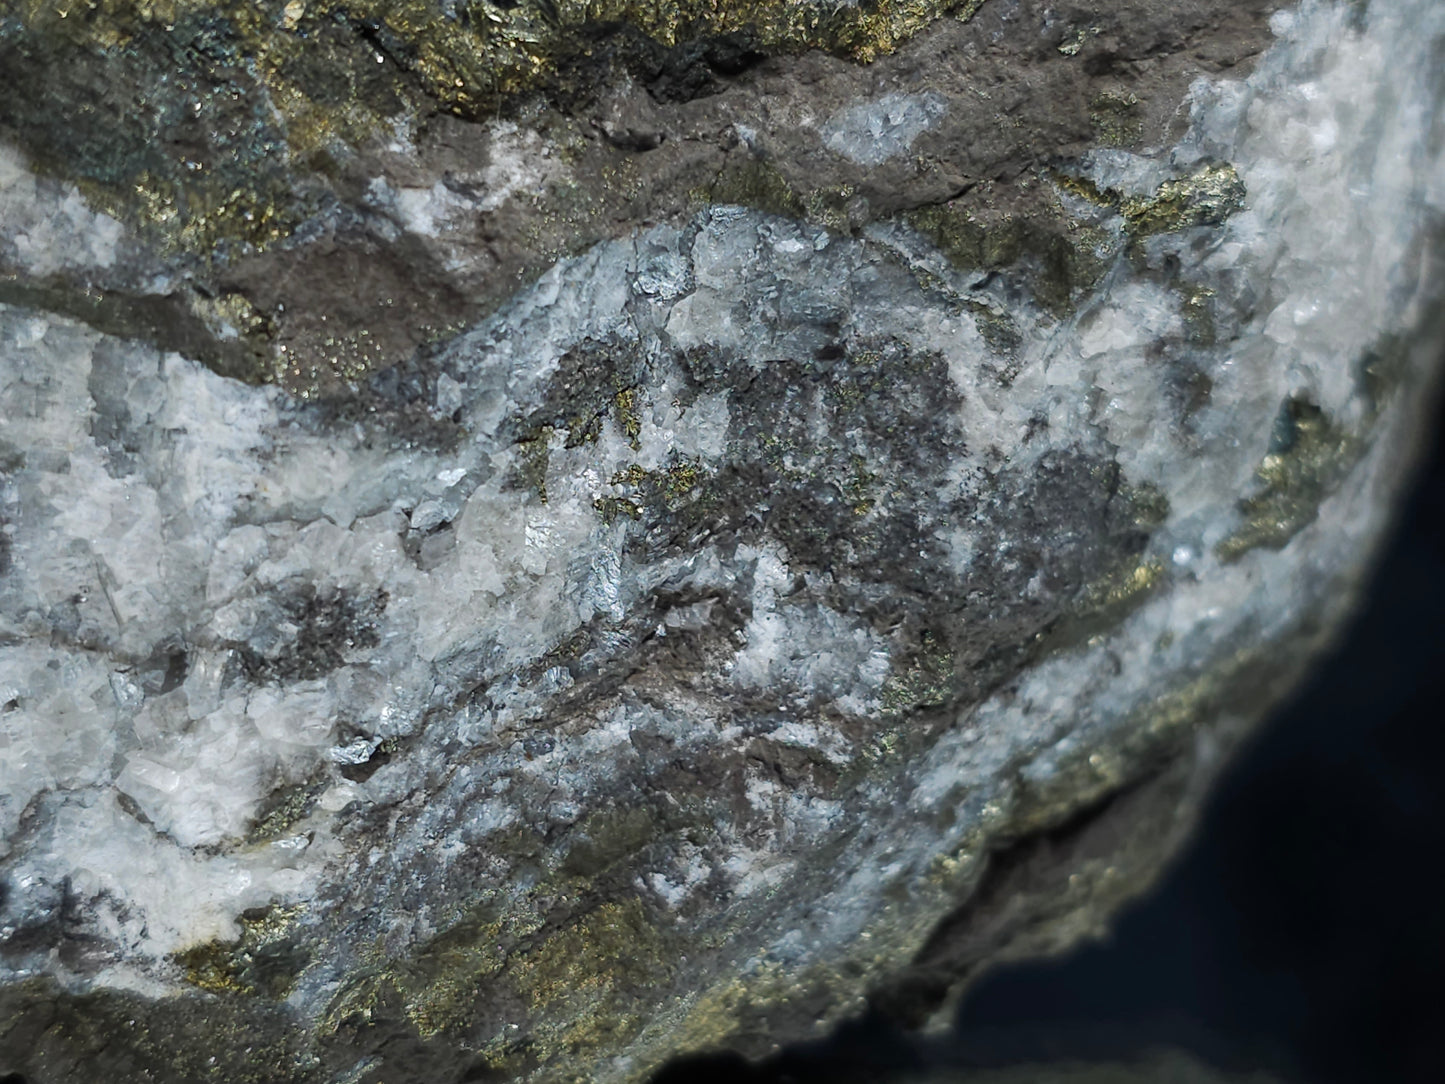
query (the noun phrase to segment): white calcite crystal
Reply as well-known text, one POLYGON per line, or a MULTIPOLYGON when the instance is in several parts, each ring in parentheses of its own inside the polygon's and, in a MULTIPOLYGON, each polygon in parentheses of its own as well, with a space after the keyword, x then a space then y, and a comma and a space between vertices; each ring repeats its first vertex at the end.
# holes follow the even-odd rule
MULTIPOLYGON (((14 1022, 38 999, 109 997, 152 1035, 155 1079, 193 1079, 184 1035, 210 1035, 231 1061, 206 1079, 449 1080, 484 1065, 504 1079, 639 1080, 673 1053, 716 1043, 763 1051, 874 1003, 904 1015, 989 960, 1071 943, 1144 882, 1182 831, 1221 754, 1284 688, 1344 609, 1385 526, 1426 407, 1445 179, 1440 107, 1445 7, 1431 0, 1308 1, 1272 17, 1273 42, 1251 70, 1194 80, 1172 138, 1158 146, 1098 147, 1035 174, 1098 269, 1060 308, 1018 274, 967 266, 926 216, 879 216, 857 228, 718 201, 562 257, 488 315, 365 381, 349 403, 238 381, 175 349, 22 298, 0 309, 0 971, 14 1022), (1015 887, 1052 907, 1016 929, 984 912, 992 854, 1064 826, 1081 842, 1055 881, 1015 887), (1131 816, 1140 839, 1101 857, 1087 849, 1103 816, 1131 816)), ((0 153, 0 251, 24 274, 111 269, 136 238, 8 147, 0 153)), ((809 138, 864 168, 903 156, 960 100, 889 90, 836 106, 809 138)), ((471 197, 423 176, 366 197, 423 239, 454 230, 471 197)), ((484 213, 557 174, 542 137, 499 121, 484 213)), ((84 1055, 0 1021, 0 1055, 39 1080, 87 1080, 84 1055)))
POLYGON ((842 108, 822 127, 821 132, 829 149, 859 164, 876 165, 907 153, 919 135, 931 128, 948 106, 944 99, 931 95, 910 95, 894 92, 874 101, 842 108))

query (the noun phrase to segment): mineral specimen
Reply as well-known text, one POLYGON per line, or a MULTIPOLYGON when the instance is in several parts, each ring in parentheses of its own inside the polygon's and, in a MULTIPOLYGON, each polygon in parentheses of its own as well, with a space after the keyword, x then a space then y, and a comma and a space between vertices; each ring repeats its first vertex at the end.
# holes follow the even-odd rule
POLYGON ((1217 1073, 1206 1068, 1190 1057, 1174 1052, 1160 1052, 1132 1064, 1093 1064, 1077 1062, 1051 1063, 1032 1063, 1004 1069, 995 1068, 923 1075, 909 1078, 909 1084, 1166 1084, 1276 1084, 1275 1079, 1258 1072, 1241 1075, 1217 1073))
POLYGON ((724 1046, 759 1055, 870 1005, 921 1023, 983 966, 1073 944, 1146 883, 1182 835, 1221 757, 1291 683, 1349 606, 1407 469, 1433 386, 1445 189, 1445 8, 1432 0, 1091 2, 700 3, 2 0, 0 11, 0 730, 0 1069, 37 1081, 641 1081, 674 1054, 724 1046))

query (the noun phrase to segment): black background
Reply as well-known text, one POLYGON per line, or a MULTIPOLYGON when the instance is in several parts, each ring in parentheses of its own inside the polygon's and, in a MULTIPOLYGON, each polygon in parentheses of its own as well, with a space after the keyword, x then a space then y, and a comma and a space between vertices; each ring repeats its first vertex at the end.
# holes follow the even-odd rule
POLYGON ((1361 609, 1338 648, 1318 666, 1312 679, 1236 758, 1212 797, 1199 833, 1152 894, 1122 914, 1110 939, 1062 959, 1001 970, 971 990, 951 1038, 927 1042, 898 1034, 876 1020, 854 1023, 827 1042, 793 1050, 758 1068, 730 1056, 694 1060, 664 1072, 656 1084, 705 1081, 881 1082, 926 1067, 1015 1064, 1057 1057, 1128 1059, 1160 1046, 1186 1049, 1219 1069, 1263 1069, 1300 1084, 1412 1084, 1445 1080, 1445 784, 1445 509, 1445 426, 1436 420, 1433 444, 1361 609))

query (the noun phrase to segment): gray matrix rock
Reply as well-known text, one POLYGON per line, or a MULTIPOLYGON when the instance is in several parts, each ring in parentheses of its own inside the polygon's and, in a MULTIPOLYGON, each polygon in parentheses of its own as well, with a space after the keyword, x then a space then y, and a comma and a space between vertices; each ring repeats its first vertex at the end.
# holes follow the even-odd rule
POLYGON ((673 1055, 727 1047, 760 1056, 872 1006, 914 1025, 939 1017, 981 968, 1074 945, 1156 876, 1230 748, 1292 684, 1350 607, 1410 464, 1434 389, 1445 212, 1445 7, 1433 0, 736 1, 0 1, 0 822, 0 1069, 39 1082, 641 1082, 673 1055))

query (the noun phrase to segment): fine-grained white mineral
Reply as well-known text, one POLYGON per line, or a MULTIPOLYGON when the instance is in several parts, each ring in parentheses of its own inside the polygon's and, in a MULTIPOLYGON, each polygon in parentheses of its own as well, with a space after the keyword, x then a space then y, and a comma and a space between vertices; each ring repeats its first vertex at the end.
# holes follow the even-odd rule
MULTIPOLYGON (((1181 832, 1221 756, 1287 683, 1345 609, 1388 518, 1426 408, 1445 184, 1440 110, 1445 7, 1431 0, 1307 1, 1272 15, 1267 50, 1250 66, 1196 75, 1157 145, 1107 138, 1028 173, 1030 189, 1069 222, 1074 290, 1050 301, 1048 254, 981 268, 958 256, 970 196, 950 194, 952 218, 777 207, 719 194, 558 259, 483 315, 431 336, 408 360, 354 377, 351 400, 238 380, 204 356, 25 290, 0 303, 0 1013, 0 1065, 42 1080, 87 1080, 84 1040, 23 1039, 32 1002, 98 994, 89 1012, 141 1019, 157 1079, 420 1079, 638 1080, 677 1052, 728 1044, 759 1053, 874 1003, 907 1018, 934 1011, 957 981, 993 960, 1070 944, 1144 883, 1181 832), (998 886, 989 855, 1067 828, 1056 878, 998 886), (210 1034, 231 1064, 195 1070, 183 1036, 210 1034), (989 909, 1003 888, 1048 903, 1014 923, 989 909), (1090 850, 1104 817, 1132 825, 1114 852, 1090 850)), ((497 149, 474 189, 433 169, 404 130, 357 205, 460 282, 482 271, 467 231, 562 182, 561 136, 521 119, 487 127, 497 149)), ((125 273, 132 298, 172 297, 191 270, 55 175, 39 150, 0 149, 0 259, 22 285, 125 273)), ((853 169, 903 169, 985 91, 859 84, 855 99, 821 101, 795 137, 853 169)), ((1058 66, 1101 37, 1083 15, 1039 48, 1058 66)), ((619 106, 590 136, 642 155, 646 131, 619 106)), ((239 307, 211 319, 219 349, 251 332, 239 307)), ((294 255, 345 234, 331 224, 287 241, 294 255)), ((998 12, 1000 35, 1044 33, 998 12)))

